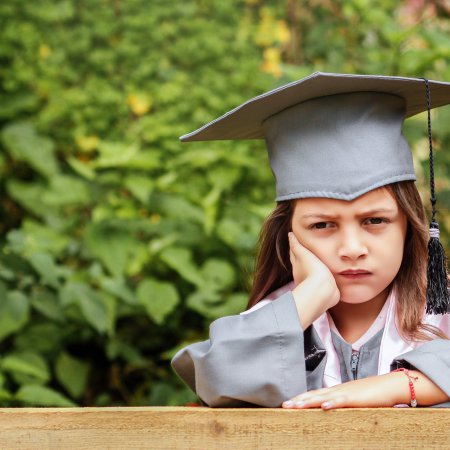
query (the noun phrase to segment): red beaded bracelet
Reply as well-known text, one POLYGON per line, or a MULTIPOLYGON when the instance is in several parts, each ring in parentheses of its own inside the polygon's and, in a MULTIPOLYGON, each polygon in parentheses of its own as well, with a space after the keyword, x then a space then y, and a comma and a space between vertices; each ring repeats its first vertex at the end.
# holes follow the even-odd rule
POLYGON ((400 368, 393 371, 394 372, 403 372, 408 378, 409 387, 410 391, 411 399, 410 405, 411 407, 415 407, 417 406, 417 402, 413 381, 417 381, 419 377, 414 377, 410 375, 408 369, 402 368, 400 368))

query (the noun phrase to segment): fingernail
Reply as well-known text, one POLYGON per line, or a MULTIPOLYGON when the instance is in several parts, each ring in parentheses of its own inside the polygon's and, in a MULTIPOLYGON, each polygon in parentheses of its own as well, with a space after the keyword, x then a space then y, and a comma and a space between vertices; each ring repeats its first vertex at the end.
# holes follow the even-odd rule
POLYGON ((290 400, 288 401, 283 402, 283 407, 292 407, 294 404, 294 402, 290 400))
POLYGON ((327 401, 327 402, 322 403, 322 405, 321 405, 323 409, 329 409, 333 406, 331 402, 327 401))

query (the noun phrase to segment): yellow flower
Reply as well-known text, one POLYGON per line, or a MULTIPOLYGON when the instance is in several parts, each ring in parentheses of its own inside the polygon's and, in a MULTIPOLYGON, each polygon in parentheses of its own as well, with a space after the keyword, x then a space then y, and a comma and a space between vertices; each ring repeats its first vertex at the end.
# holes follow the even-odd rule
POLYGON ((280 77, 282 75, 282 71, 280 65, 281 61, 281 57, 280 50, 276 48, 267 48, 263 54, 263 62, 260 69, 264 72, 272 74, 276 77, 280 77))
POLYGON ((161 216, 158 214, 152 214, 149 219, 150 221, 150 223, 155 224, 159 223, 161 220, 161 216))
POLYGON ((276 36, 279 43, 284 44, 288 42, 291 38, 291 33, 285 21, 281 20, 277 20, 276 32, 276 36))
POLYGON ((52 52, 51 48, 47 45, 45 44, 41 44, 39 48, 39 58, 42 59, 46 59, 50 56, 52 52))
POLYGON ((137 116, 141 116, 147 113, 151 109, 152 103, 151 98, 147 94, 143 93, 132 93, 127 96, 127 102, 131 109, 133 113, 137 116))
POLYGON ((99 139, 98 136, 92 135, 90 136, 79 136, 76 138, 76 142, 78 146, 82 151, 87 153, 93 151, 97 149, 99 143, 99 139))

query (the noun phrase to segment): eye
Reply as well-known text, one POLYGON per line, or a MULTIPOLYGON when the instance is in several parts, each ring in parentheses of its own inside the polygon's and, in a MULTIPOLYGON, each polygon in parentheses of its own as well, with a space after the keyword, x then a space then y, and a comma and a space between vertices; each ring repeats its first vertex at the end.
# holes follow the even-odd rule
POLYGON ((330 222, 318 222, 311 225, 310 224, 310 229, 325 229, 330 228, 334 225, 330 222))
POLYGON ((369 225, 379 225, 385 223, 389 223, 389 220, 385 218, 379 217, 373 217, 365 220, 365 223, 369 225))

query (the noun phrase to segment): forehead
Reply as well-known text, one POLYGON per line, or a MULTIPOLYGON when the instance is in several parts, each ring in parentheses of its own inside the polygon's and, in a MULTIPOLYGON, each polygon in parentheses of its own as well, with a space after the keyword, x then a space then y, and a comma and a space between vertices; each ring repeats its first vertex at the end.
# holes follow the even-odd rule
POLYGON ((372 210, 379 209, 388 209, 397 212, 399 208, 395 199, 391 192, 385 186, 371 191, 351 201, 340 200, 327 198, 305 198, 295 200, 294 215, 301 214, 327 213, 332 214, 361 213, 372 210))

